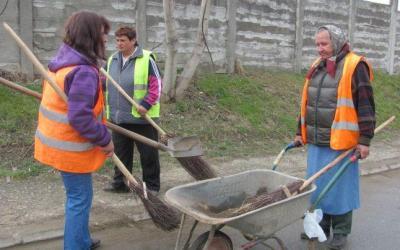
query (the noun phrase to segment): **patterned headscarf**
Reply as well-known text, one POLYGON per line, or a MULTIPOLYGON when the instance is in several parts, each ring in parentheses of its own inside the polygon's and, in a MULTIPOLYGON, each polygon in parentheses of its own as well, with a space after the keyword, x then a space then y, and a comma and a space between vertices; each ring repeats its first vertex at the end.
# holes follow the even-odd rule
POLYGON ((335 76, 336 68, 337 58, 343 58, 343 56, 349 52, 350 48, 348 41, 343 31, 338 27, 334 25, 328 24, 330 25, 325 25, 318 28, 317 33, 317 34, 320 32, 324 30, 328 31, 332 44, 333 50, 333 54, 330 58, 326 59, 326 69, 329 75, 333 77, 335 76))
POLYGON ((348 41, 343 31, 338 27, 334 25, 328 24, 330 25, 326 25, 319 27, 317 33, 318 33, 323 30, 327 30, 330 36, 330 39, 332 43, 333 49, 333 56, 337 56, 343 47, 348 41))

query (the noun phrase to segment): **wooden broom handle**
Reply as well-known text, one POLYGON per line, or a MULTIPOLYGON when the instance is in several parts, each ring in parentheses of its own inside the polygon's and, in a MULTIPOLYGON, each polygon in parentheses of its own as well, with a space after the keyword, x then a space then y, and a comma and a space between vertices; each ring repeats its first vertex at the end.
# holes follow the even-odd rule
MULTIPOLYGON (((141 135, 128 130, 121 127, 115 124, 106 121, 106 126, 113 131, 117 132, 135 140, 139 141, 149 146, 165 151, 170 151, 172 150, 165 145, 156 141, 150 139, 141 135)), ((0 83, 1 83, 11 88, 23 93, 34 97, 39 100, 43 99, 42 98, 42 96, 39 92, 34 91, 15 83, 1 77, 0 78, 0 83)))
MULTIPOLYGON (((354 149, 355 148, 353 148, 346 151, 341 154, 331 162, 324 167, 312 176, 306 180, 303 184, 299 189, 299 191, 301 191, 309 185, 316 179, 333 167, 351 153, 354 149)), ((393 116, 391 117, 376 128, 374 132, 377 133, 381 131, 382 129, 395 120, 395 116, 393 116)))
POLYGON ((41 74, 49 83, 57 94, 66 102, 67 102, 67 97, 65 93, 59 87, 52 78, 48 75, 47 71, 32 52, 26 45, 13 30, 7 23, 3 22, 3 25, 6 31, 12 36, 19 46, 41 74))
POLYGON ((112 154, 112 159, 113 161, 121 172, 122 172, 127 179, 136 186, 138 186, 139 185, 135 178, 133 176, 127 169, 125 166, 118 157, 117 157, 114 152, 113 156, 112 154))
POLYGON ((24 87, 17 84, 1 77, 0 78, 0 82, 5 85, 11 88, 26 94, 34 97, 39 100, 41 100, 42 96, 41 94, 37 92, 24 87))
MULTIPOLYGON (((122 88, 112 77, 104 68, 100 68, 101 73, 107 77, 115 88, 137 109, 139 106, 139 104, 122 89, 122 88)), ((148 114, 143 115, 143 117, 162 135, 160 136, 165 136, 166 134, 166 132, 157 124, 154 121, 148 114)))

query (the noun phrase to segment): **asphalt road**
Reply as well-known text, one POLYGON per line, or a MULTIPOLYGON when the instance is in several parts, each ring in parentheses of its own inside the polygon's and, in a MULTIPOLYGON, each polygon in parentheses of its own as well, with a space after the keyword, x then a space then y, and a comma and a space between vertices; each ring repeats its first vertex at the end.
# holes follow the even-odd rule
MULTIPOLYGON (((392 250, 400 249, 400 169, 362 177, 361 184, 362 195, 361 196, 361 208, 354 212, 353 228, 346 249, 362 250, 369 249, 373 250, 377 249, 392 250)), ((102 245, 100 249, 116 249, 120 250, 129 249, 151 250, 156 249, 174 249, 175 242, 177 231, 167 233, 155 228, 150 221, 143 221, 138 223, 109 228, 104 230, 95 232, 92 236, 102 239, 102 245)), ((302 231, 302 221, 299 221, 277 232, 277 236, 283 240, 287 248, 295 250, 307 249, 307 242, 300 240, 299 236, 302 231)), ((13 247, 8 249, 20 250, 25 249, 38 249, 45 250, 62 249, 62 240, 60 239, 13 247)), ((238 231, 230 228, 224 228, 223 231, 229 235, 232 240, 234 245, 234 249, 240 249, 240 246, 246 242, 238 231)), ((196 237, 203 231, 207 229, 204 225, 194 232, 196 237)), ((324 244, 318 244, 317 249, 325 249, 324 244)), ((184 233, 188 233, 190 224, 184 228, 184 233)), ((253 249, 266 249, 258 246, 253 249)), ((275 248, 276 244, 272 243, 275 248)))

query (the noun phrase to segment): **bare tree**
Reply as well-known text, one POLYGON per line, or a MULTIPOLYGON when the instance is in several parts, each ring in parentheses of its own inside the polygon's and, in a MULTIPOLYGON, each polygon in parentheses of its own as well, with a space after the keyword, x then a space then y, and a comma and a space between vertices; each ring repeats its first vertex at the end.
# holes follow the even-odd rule
POLYGON ((190 58, 185 65, 183 71, 180 76, 177 76, 177 56, 176 58, 177 50, 176 48, 177 44, 177 38, 175 26, 175 21, 173 13, 175 2, 174 0, 163 0, 164 15, 166 26, 166 34, 167 48, 166 63, 164 71, 164 87, 163 92, 165 100, 177 99, 181 99, 185 90, 189 87, 194 74, 199 63, 200 63, 201 57, 205 47, 205 43, 204 39, 208 29, 208 20, 210 12, 211 0, 202 0, 201 5, 196 40, 196 44, 193 50, 190 58))

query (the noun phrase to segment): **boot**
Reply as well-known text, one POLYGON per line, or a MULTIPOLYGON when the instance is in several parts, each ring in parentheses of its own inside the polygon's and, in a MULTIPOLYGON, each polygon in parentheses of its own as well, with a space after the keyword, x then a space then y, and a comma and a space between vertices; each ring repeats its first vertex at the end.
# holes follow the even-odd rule
POLYGON ((334 249, 336 250, 343 249, 347 242, 347 235, 343 234, 334 234, 332 239, 327 245, 329 249, 334 249))
POLYGON ((99 246, 100 248, 101 243, 102 242, 98 239, 93 238, 92 241, 90 248, 90 250, 97 249, 99 246))

